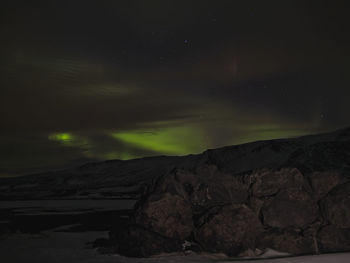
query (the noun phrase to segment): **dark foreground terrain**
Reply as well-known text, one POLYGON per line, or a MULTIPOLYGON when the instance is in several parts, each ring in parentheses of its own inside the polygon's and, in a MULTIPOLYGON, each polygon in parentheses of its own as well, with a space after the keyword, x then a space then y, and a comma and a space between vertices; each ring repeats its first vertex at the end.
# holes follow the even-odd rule
POLYGON ((350 128, 330 133, 296 138, 264 141, 204 151, 202 154, 179 157, 156 157, 125 161, 112 161, 89 164, 78 168, 55 172, 0 180, 0 197, 2 201, 0 230, 4 233, 23 232, 36 232, 62 225, 73 225, 69 231, 84 230, 109 230, 110 234, 108 239, 97 241, 108 251, 135 257, 146 257, 163 253, 188 253, 192 251, 199 253, 222 253, 229 256, 256 257, 271 249, 295 255, 350 251, 350 128), (116 209, 100 211, 93 210, 65 215, 45 209, 52 215, 22 214, 8 204, 9 199, 14 205, 16 200, 28 200, 29 198, 39 200, 94 200, 114 200, 116 209), (137 201, 133 210, 118 207, 121 200, 137 201))
MULTIPOLYGON (((88 212, 89 200, 83 200, 73 204, 68 200, 50 200, 48 204, 40 200, 34 200, 25 204, 21 202, 2 202, 2 207, 8 207, 13 203, 12 217, 5 217, 10 221, 14 218, 13 232, 1 233, 0 238, 0 248, 1 262, 10 263, 28 262, 45 263, 59 263, 63 262, 72 263, 110 263, 114 262, 123 263, 132 263, 145 262, 149 263, 170 262, 225 262, 230 261, 239 262, 255 262, 248 258, 239 259, 228 257, 223 254, 186 252, 162 254, 149 258, 129 258, 113 253, 110 249, 111 244, 107 244, 109 234, 105 229, 109 228, 110 218, 127 218, 130 211, 107 211, 113 203, 111 200, 94 203, 89 205, 96 212, 88 212), (84 208, 85 212, 81 211, 78 207, 84 208), (52 211, 52 206, 55 206, 55 212, 52 211)), ((264 254, 258 257, 256 262, 275 263, 284 262, 298 263, 311 262, 324 263, 332 262, 345 263, 349 262, 350 253, 340 253, 311 256, 293 257, 286 258, 287 254, 271 250, 267 250, 264 254)), ((116 202, 114 207, 121 207, 120 203, 116 202)))
POLYGON ((9 234, 18 232, 25 233, 37 233, 62 226, 71 226, 65 229, 65 231, 77 232, 92 231, 108 231, 117 226, 123 225, 128 221, 132 211, 134 200, 43 200, 34 200, 32 201, 0 201, 0 234, 9 234))

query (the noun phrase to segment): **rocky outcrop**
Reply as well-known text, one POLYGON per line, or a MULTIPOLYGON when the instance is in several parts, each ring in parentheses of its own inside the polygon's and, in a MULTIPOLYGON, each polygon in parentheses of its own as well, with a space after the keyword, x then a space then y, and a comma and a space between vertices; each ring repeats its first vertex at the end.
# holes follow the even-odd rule
POLYGON ((304 228, 312 223, 319 215, 318 207, 315 200, 306 192, 302 190, 293 188, 283 190, 277 194, 274 198, 265 202, 263 207, 261 211, 263 221, 266 226, 284 229, 289 227, 300 228, 304 228))
POLYGON ((350 251, 350 229, 348 228, 344 228, 346 229, 339 228, 333 225, 329 225, 324 227, 318 232, 317 239, 320 251, 323 252, 333 252, 346 251, 350 251))
POLYGON ((325 209, 327 214, 327 218, 331 224, 336 226, 340 228, 350 228, 350 182, 338 186, 329 193, 329 194, 325 199, 325 209))
POLYGON ((155 232, 160 234, 166 237, 180 239, 184 240, 189 237, 193 230, 192 213, 190 203, 185 199, 183 197, 166 192, 165 194, 155 197, 153 196, 148 200, 136 212, 136 223, 146 228, 151 229, 155 232))
POLYGON ((204 215, 205 218, 204 223, 195 230, 195 240, 202 246, 205 251, 214 252, 223 252, 230 256, 237 255, 245 250, 256 248, 256 238, 258 233, 262 231, 262 226, 255 213, 250 208, 245 205, 228 205, 223 207, 218 211, 212 214, 210 212, 204 215))
POLYGON ((322 198, 332 189, 336 186, 341 183, 341 178, 338 173, 333 171, 334 172, 314 172, 308 176, 310 183, 314 194, 315 194, 318 199, 322 198))
POLYGON ((275 195, 283 189, 292 188, 301 189, 304 183, 303 176, 298 169, 294 168, 295 169, 283 169, 275 171, 271 171, 270 169, 265 169, 259 170, 249 176, 254 183, 252 186, 252 193, 254 197, 261 198, 275 195))
POLYGON ((130 256, 148 256, 164 252, 196 250, 226 254, 232 256, 259 253, 268 248, 293 254, 307 254, 350 250, 350 182, 345 174, 337 170, 303 173, 296 168, 266 169, 266 168, 243 174, 235 175, 220 171, 216 165, 202 165, 194 169, 175 169, 162 177, 147 192, 136 206, 132 222, 124 231, 112 234, 118 253, 130 256))

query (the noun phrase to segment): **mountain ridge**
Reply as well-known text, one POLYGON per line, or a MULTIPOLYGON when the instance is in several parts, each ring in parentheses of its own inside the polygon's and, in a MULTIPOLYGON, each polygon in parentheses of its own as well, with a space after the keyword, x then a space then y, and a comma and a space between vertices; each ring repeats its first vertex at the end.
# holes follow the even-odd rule
POLYGON ((193 169, 203 164, 212 164, 217 166, 219 170, 235 175, 249 172, 261 168, 277 168, 288 166, 307 171, 321 169, 322 163, 333 160, 333 164, 325 164, 335 166, 336 169, 349 169, 348 161, 350 160, 350 126, 333 132, 308 135, 291 138, 258 141, 236 145, 226 146, 214 149, 208 149, 198 154, 191 154, 183 156, 159 156, 147 157, 129 160, 111 160, 84 164, 78 167, 58 171, 27 175, 13 178, 0 178, 0 200, 74 198, 72 199, 101 198, 137 198, 161 176, 169 172, 174 168, 193 169), (337 167, 336 158, 341 158, 342 167, 337 167), (314 156, 322 152, 324 156, 314 156), (317 160, 322 158, 322 162, 317 160))

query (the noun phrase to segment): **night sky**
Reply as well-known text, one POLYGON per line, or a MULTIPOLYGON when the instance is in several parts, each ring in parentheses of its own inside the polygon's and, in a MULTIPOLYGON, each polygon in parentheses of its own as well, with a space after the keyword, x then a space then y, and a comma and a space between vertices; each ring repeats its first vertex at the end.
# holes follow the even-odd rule
POLYGON ((349 10, 345 1, 290 1, 286 0, 266 1, 186 0, 62 1, 12 1, 1 1, 0 62, 0 176, 10 176, 104 159, 123 159, 159 155, 181 155, 201 152, 206 149, 264 139, 288 137, 331 130, 350 125, 350 85, 349 10))

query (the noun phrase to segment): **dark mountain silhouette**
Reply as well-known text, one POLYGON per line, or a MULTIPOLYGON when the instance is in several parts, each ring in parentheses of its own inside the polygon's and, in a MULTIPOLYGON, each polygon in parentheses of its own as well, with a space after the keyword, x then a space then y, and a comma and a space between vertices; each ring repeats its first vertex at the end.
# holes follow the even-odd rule
POLYGON ((91 163, 72 169, 30 175, 12 178, 0 178, 0 200, 27 199, 80 198, 137 198, 141 195, 161 176, 169 172, 175 168, 179 168, 192 170, 204 164, 213 164, 221 171, 236 175, 263 168, 295 167, 305 172, 334 169, 341 170, 349 170, 350 156, 350 128, 345 128, 334 132, 288 139, 283 139, 260 141, 239 145, 207 150, 198 155, 178 156, 159 156, 123 161, 119 160, 91 163))

